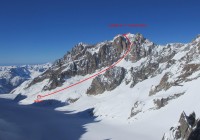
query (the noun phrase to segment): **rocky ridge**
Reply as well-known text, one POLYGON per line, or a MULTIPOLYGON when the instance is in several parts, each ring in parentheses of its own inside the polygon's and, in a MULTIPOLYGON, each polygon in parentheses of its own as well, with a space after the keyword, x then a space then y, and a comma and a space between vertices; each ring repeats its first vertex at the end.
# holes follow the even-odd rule
MULTIPOLYGON (((189 78, 194 72, 198 72, 200 69, 200 64, 193 62, 199 60, 200 49, 200 45, 199 36, 190 43, 187 44, 175 43, 168 44, 164 46, 157 45, 144 37, 140 34, 127 34, 132 43, 131 50, 129 54, 125 57, 125 61, 130 62, 133 64, 145 59, 140 65, 127 68, 123 67, 116 67, 97 77, 93 79, 91 86, 87 90, 86 94, 93 95, 101 94, 105 91, 110 91, 116 88, 123 81, 132 88, 138 83, 150 78, 154 77, 160 74, 164 73, 158 85, 154 85, 149 92, 149 96, 152 96, 163 90, 167 90, 174 86, 182 86, 181 82, 186 82, 199 77, 199 75, 193 78, 189 78), (180 51, 183 54, 180 57, 180 51)), ((117 35, 113 40, 104 42, 98 43, 94 45, 90 45, 82 43, 77 44, 71 51, 66 53, 61 59, 56 60, 50 68, 41 75, 35 78, 27 87, 28 88, 35 84, 43 81, 48 79, 48 84, 43 87, 43 91, 50 90, 60 87, 69 79, 73 77, 78 75, 85 76, 85 75, 95 73, 96 71, 111 65, 119 59, 124 53, 129 45, 127 41, 123 35, 117 35)))
MULTIPOLYGON (((93 73, 97 70, 111 65, 119 59, 123 54, 126 50, 128 46, 128 42, 123 35, 118 35, 111 41, 107 41, 103 42, 93 45, 89 45, 81 43, 77 44, 71 51, 66 53, 63 58, 56 60, 52 67, 31 82, 28 87, 42 81, 46 79, 49 79, 49 84, 42 89, 44 90, 51 90, 62 85, 67 79, 77 75, 82 75, 82 76, 93 73)), ((152 48, 154 47, 154 43, 151 42, 145 38, 140 34, 136 34, 136 35, 129 34, 129 35, 134 43, 131 47, 131 49, 130 53, 125 59, 128 61, 136 62, 142 58, 147 56, 151 54, 152 48)))

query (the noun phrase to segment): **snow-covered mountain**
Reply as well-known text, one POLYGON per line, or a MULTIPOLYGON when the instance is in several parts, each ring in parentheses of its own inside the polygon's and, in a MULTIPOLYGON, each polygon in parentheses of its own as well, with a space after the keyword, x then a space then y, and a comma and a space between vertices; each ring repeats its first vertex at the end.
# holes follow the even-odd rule
POLYGON ((37 65, 32 65, 14 66, 0 66, 0 94, 7 93, 11 92, 11 91, 22 83, 27 80, 30 80, 36 77, 42 73, 50 67, 52 65, 49 63, 45 64, 37 65))
POLYGON ((89 77, 108 67, 117 61, 126 51, 130 44, 123 35, 117 35, 113 40, 101 42, 94 45, 90 45, 82 43, 77 44, 71 51, 66 53, 62 58, 57 60, 49 69, 31 81, 25 82, 15 89, 13 94, 22 94, 28 97, 20 102, 22 104, 32 104, 38 95, 45 95, 60 90, 62 91, 42 98, 44 100, 54 99, 68 104, 56 109, 62 111, 72 111, 75 113, 83 111, 88 109, 93 108, 93 113, 100 122, 85 125, 87 132, 80 139, 123 139, 130 140, 134 139, 141 140, 155 140, 162 139, 165 132, 169 131, 170 127, 178 122, 180 115, 183 111, 188 114, 194 111, 200 117, 199 103, 200 95, 198 93, 200 89, 200 35, 189 43, 185 44, 179 43, 172 43, 165 45, 158 45, 150 41, 140 34, 129 34, 126 35, 130 40, 132 44, 130 53, 118 64, 104 73, 75 86, 65 90, 61 90, 66 87, 89 77))

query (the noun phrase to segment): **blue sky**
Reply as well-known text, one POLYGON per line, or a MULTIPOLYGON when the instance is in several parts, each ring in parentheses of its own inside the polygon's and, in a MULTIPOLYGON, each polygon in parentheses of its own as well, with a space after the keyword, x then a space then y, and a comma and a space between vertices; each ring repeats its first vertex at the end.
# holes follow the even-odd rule
POLYGON ((76 44, 80 42, 91 43, 95 43, 106 40, 110 40, 117 34, 129 32, 134 33, 142 33, 145 37, 158 44, 164 44, 170 42, 190 42, 196 35, 200 33, 200 17, 199 19, 200 9, 198 0, 118 0, 68 0, 0 0, 0 65, 21 64, 31 64, 51 62, 61 57, 76 44), (109 25, 114 24, 133 24, 140 23, 147 24, 147 27, 140 28, 132 27, 122 27, 110 28, 109 25))

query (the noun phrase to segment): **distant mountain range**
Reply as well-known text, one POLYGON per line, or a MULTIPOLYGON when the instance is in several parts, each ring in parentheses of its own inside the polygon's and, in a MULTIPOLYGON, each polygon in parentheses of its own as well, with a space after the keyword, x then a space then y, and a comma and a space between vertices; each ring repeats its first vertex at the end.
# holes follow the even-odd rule
POLYGON ((4 93, 9 93, 15 88, 25 81, 28 80, 30 80, 36 77, 42 73, 50 67, 51 65, 49 62, 48 64, 36 65, 31 65, 13 66, 0 66, 0 94, 4 93))

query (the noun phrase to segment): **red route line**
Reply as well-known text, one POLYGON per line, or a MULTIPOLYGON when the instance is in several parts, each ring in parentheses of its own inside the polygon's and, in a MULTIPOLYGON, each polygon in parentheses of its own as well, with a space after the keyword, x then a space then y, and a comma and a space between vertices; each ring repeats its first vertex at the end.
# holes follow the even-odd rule
POLYGON ((33 102, 39 102, 43 101, 40 99, 54 94, 55 94, 59 92, 67 89, 77 85, 83 82, 95 77, 108 70, 112 68, 120 62, 130 51, 131 46, 132 44, 127 36, 126 35, 128 34, 123 34, 124 37, 128 40, 129 44, 130 44, 128 49, 124 55, 115 63, 113 64, 109 67, 93 75, 78 82, 70 85, 66 87, 59 90, 55 91, 51 93, 49 93, 45 95, 38 95, 36 100, 33 102))

